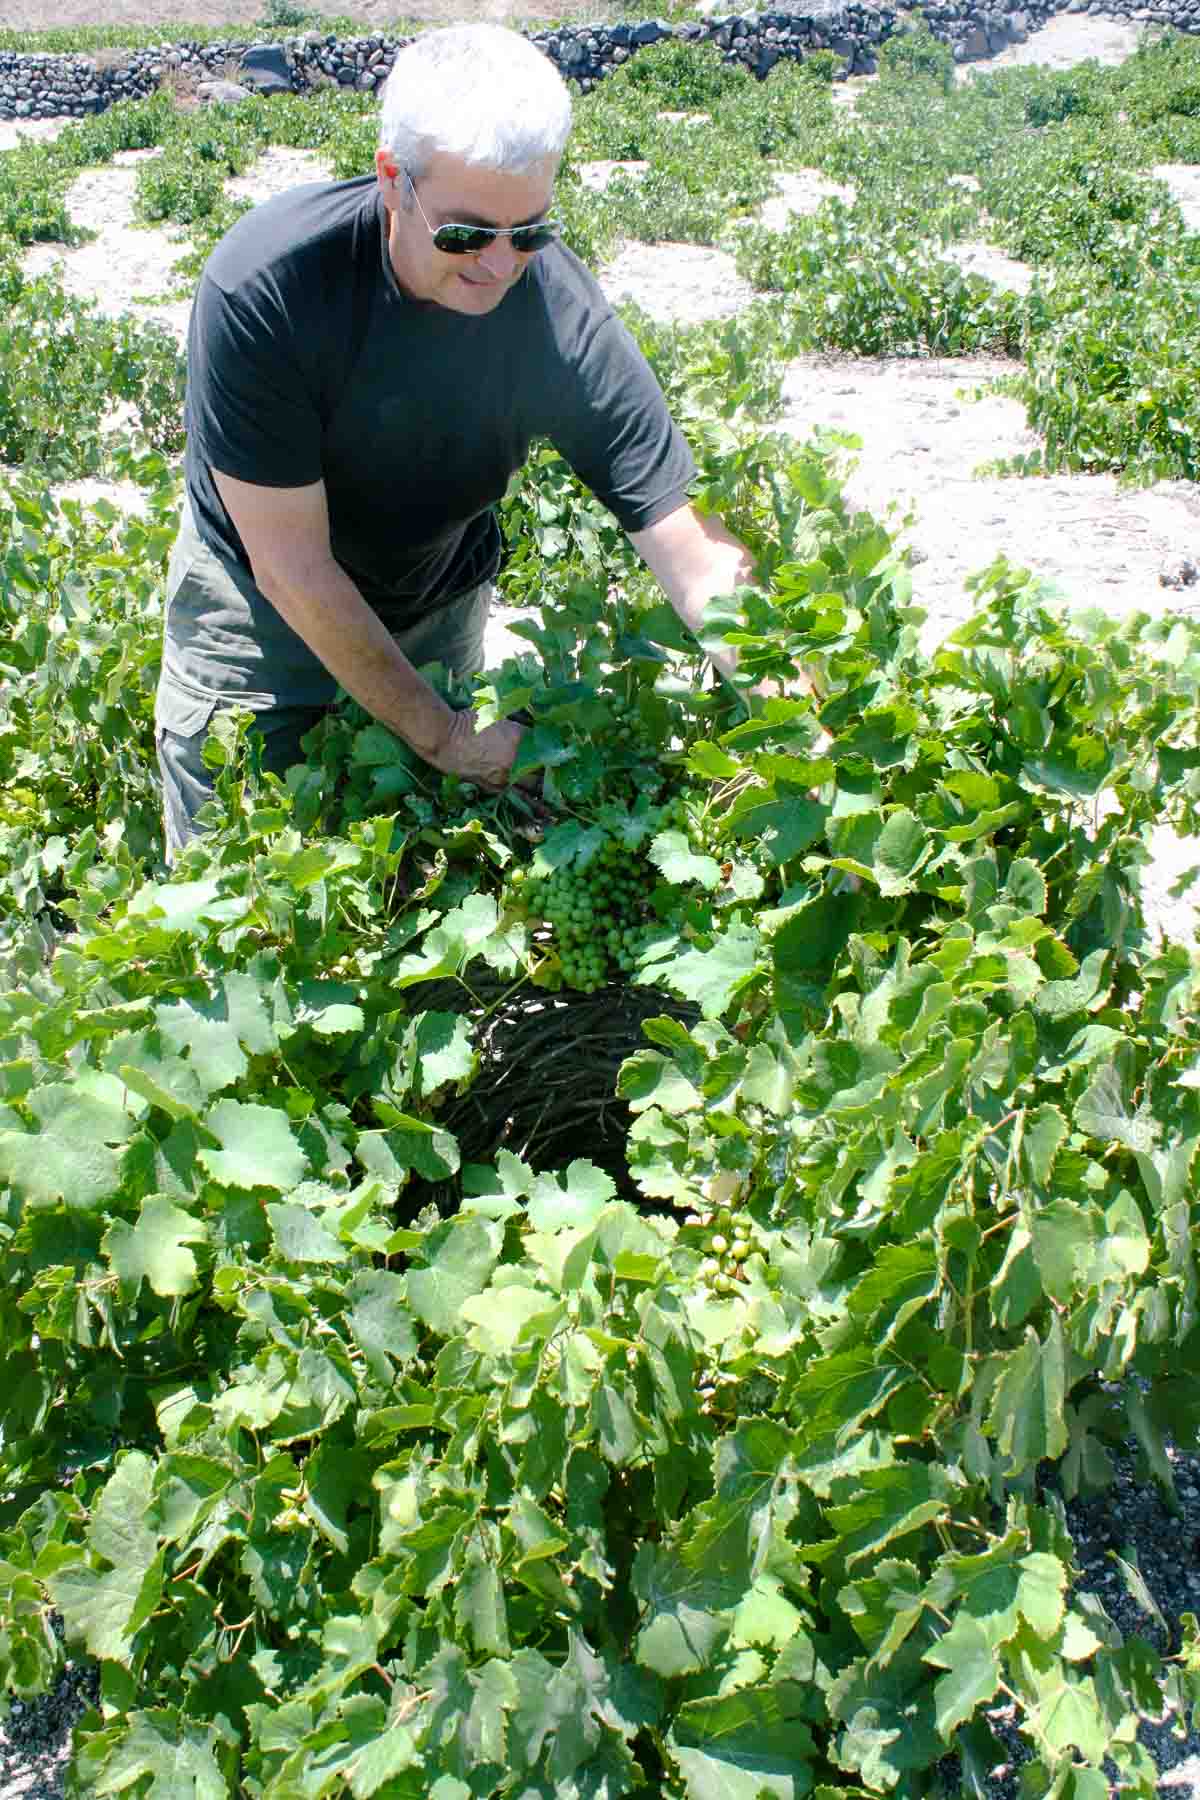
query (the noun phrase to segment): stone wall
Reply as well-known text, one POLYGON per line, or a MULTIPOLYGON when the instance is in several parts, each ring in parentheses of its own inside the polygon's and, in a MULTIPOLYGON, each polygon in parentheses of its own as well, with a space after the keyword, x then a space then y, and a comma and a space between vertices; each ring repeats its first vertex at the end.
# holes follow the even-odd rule
MULTIPOLYGON (((780 59, 800 59, 816 50, 831 49, 842 60, 841 75, 874 72, 877 47, 903 23, 891 0, 805 0, 804 10, 746 12, 701 18, 675 26, 661 21, 556 27, 529 35, 584 92, 644 46, 671 38, 715 44, 728 61, 740 63, 762 78, 780 59)), ((97 57, 0 52, 0 119, 49 117, 95 113, 118 101, 152 94, 170 70, 192 81, 225 74, 252 50, 249 39, 202 46, 188 43, 97 57)), ((928 0, 923 13, 936 35, 951 45, 957 62, 986 58, 1013 42, 1022 42, 1058 11, 1082 12, 1169 26, 1200 34, 1200 0, 1024 0, 1018 9, 984 0, 928 0)), ((308 31, 262 48, 238 77, 252 87, 288 87, 302 93, 323 80, 370 92, 386 78, 397 50, 411 39, 382 35, 340 38, 308 31), (274 62, 274 80, 265 78, 274 62)))

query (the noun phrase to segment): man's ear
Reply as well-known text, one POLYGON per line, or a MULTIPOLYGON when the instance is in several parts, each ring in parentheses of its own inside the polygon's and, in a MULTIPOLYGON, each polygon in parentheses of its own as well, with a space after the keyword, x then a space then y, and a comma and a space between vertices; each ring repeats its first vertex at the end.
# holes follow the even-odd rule
POLYGON ((380 185, 384 190, 398 185, 402 178, 402 172, 393 153, 385 148, 378 148, 375 154, 375 168, 380 185))

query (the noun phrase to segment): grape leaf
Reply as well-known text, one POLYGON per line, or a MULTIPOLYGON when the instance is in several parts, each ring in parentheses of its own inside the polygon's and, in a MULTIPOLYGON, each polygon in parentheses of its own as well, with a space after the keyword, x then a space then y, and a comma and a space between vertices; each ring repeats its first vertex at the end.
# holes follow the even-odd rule
POLYGON ((674 1552, 645 1543, 638 1549, 632 1572, 633 1590, 645 1608, 635 1644, 638 1663, 669 1680, 707 1667, 730 1631, 731 1611, 745 1591, 736 1581, 685 1565, 674 1552))
POLYGON ((685 1778, 688 1800, 777 1800, 797 1800, 811 1791, 817 1747, 805 1720, 806 1706, 802 1688, 791 1682, 740 1690, 715 1698, 686 1701, 679 1709, 669 1747, 685 1778))
POLYGON ((935 1465, 927 1467, 911 1461, 864 1473, 859 1478, 859 1491, 851 1500, 828 1508, 826 1518, 838 1536, 804 1548, 804 1560, 821 1565, 835 1558, 842 1560, 848 1568, 865 1556, 877 1555, 888 1543, 946 1514, 951 1486, 943 1471, 935 1465))
POLYGON ((993 1393, 987 1422, 1002 1451, 1010 1458, 1014 1475, 1045 1458, 1056 1458, 1064 1453, 1069 1439, 1065 1419, 1065 1347, 1057 1314, 1051 1320, 1044 1345, 1030 1328, 1023 1344, 1006 1355, 993 1393))
POLYGON ((418 1117, 389 1108, 385 1115, 392 1121, 387 1129, 360 1132, 355 1145, 355 1155, 365 1169, 388 1187, 401 1187, 406 1181, 411 1170, 426 1180, 437 1181, 455 1173, 459 1166, 458 1144, 450 1133, 418 1117))
POLYGON ((666 881, 674 885, 698 884, 711 892, 721 884, 721 866, 713 857, 693 852, 685 833, 675 830, 659 832, 652 840, 647 853, 649 859, 662 873, 666 881))
POLYGON ((616 1185, 610 1176, 590 1162, 579 1158, 570 1164, 562 1177, 549 1174, 537 1175, 530 1188, 527 1206, 528 1216, 533 1229, 540 1232, 553 1232, 561 1229, 588 1230, 598 1219, 606 1206, 616 1195, 616 1185))
POLYGON ((136 1225, 130 1226, 125 1220, 114 1220, 102 1241, 102 1250, 124 1287, 136 1292, 144 1278, 155 1293, 168 1298, 189 1293, 196 1285, 197 1263, 187 1244, 207 1242, 207 1227, 162 1196, 150 1196, 144 1201, 136 1225))
POLYGON ((642 966, 637 978, 640 983, 661 983, 682 997, 698 1002, 706 1019, 719 1019, 755 972, 761 945, 760 933, 750 926, 735 924, 723 932, 708 950, 692 948, 642 966))
POLYGON ((948 1671, 934 1683, 935 1716, 938 1729, 946 1740, 950 1742, 951 1734, 996 1693, 1001 1677, 1001 1668, 992 1639, 983 1622, 960 1610, 949 1629, 925 1653, 925 1660, 948 1671))
POLYGON ((216 1727, 183 1717, 174 1707, 130 1712, 127 1723, 103 1762, 103 1779, 97 1791, 112 1793, 126 1792, 136 1784, 138 1792, 154 1800, 227 1800, 229 1789, 217 1758, 220 1737, 216 1727))
POLYGON ((417 1354, 417 1338, 408 1304, 404 1277, 384 1269, 372 1269, 359 1272, 346 1287, 347 1319, 355 1339, 377 1379, 389 1385, 394 1378, 393 1359, 403 1366, 417 1354))
POLYGON ((48 1582, 53 1600, 68 1621, 71 1635, 82 1638, 93 1657, 127 1660, 132 1635, 154 1610, 162 1590, 163 1558, 157 1551, 157 1539, 147 1523, 152 1501, 153 1464, 142 1452, 128 1452, 98 1498, 88 1535, 93 1551, 114 1566, 103 1572, 81 1563, 62 1568, 48 1582))
POLYGON ((294 1138, 286 1116, 276 1108, 224 1099, 211 1108, 203 1118, 203 1128, 217 1138, 221 1148, 215 1151, 202 1145, 198 1153, 201 1162, 214 1178, 228 1185, 249 1188, 264 1186, 283 1192, 302 1181, 308 1164, 304 1153, 294 1138))
POLYGON ((921 823, 907 808, 899 807, 890 813, 875 843, 872 871, 882 896, 890 897, 913 892, 916 876, 934 853, 934 841, 921 823))
POLYGON ((426 1238, 423 1248, 425 1265, 411 1268, 406 1279, 409 1304, 422 1322, 441 1336, 452 1337, 459 1329, 462 1301, 483 1291, 499 1258, 503 1230, 495 1223, 470 1214, 439 1224, 426 1238))
POLYGON ((61 1200, 72 1209, 95 1209, 119 1189, 121 1177, 120 1146, 126 1143, 137 1127, 123 1098, 123 1085, 113 1077, 92 1072, 92 1092, 77 1083, 49 1083, 31 1092, 25 1101, 40 1127, 33 1131, 0 1131, 0 1177, 11 1183, 15 1191, 36 1206, 52 1206, 61 1200), (112 1084, 107 1091, 97 1086, 104 1081, 112 1084))

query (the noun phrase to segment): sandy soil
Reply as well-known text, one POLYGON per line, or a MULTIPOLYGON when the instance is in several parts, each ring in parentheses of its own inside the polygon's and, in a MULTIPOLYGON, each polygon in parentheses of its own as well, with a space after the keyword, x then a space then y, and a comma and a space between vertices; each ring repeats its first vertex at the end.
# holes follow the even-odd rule
POLYGON ((983 62, 959 65, 955 73, 959 81, 970 80, 975 71, 985 72, 998 68, 1036 64, 1053 68, 1066 68, 1090 59, 1109 66, 1120 63, 1135 49, 1144 27, 1133 22, 1109 20, 1084 14, 1060 14, 1048 21, 1042 29, 1031 34, 1026 43, 1012 46, 983 62))
MULTIPOLYGON (((266 12, 265 0, 65 0, 52 5, 45 0, 4 0, 0 27, 23 31, 70 29, 81 25, 180 26, 190 24, 212 27, 231 25, 245 38, 266 12)), ((600 20, 619 15, 616 7, 599 0, 553 0, 540 6, 532 0, 398 0, 298 0, 305 11, 323 17, 351 16, 369 31, 401 30, 400 21, 420 20, 441 23, 488 20, 519 22, 577 17, 600 20)))
POLYGON ((164 295, 178 283, 172 267, 184 252, 184 243, 161 230, 142 228, 135 223, 133 207, 138 164, 160 154, 156 149, 118 152, 110 164, 87 172, 75 182, 68 197, 68 210, 74 224, 93 235, 88 242, 69 247, 42 243, 28 250, 22 264, 31 276, 58 272, 67 291, 76 297, 94 297, 107 312, 126 310, 141 321, 163 324, 183 343, 190 311, 190 302, 165 300, 164 295))

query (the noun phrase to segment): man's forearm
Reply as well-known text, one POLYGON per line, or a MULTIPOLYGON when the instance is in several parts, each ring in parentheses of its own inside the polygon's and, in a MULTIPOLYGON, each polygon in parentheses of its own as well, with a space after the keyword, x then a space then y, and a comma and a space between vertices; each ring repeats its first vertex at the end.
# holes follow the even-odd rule
MULTIPOLYGON (((687 586, 665 591, 679 617, 696 636, 700 635, 706 606, 715 596, 732 593, 738 587, 751 583, 754 578, 754 563, 744 546, 731 537, 728 542, 718 540, 710 545, 710 559, 703 570, 695 573, 687 586)), ((713 664, 723 676, 729 676, 737 666, 736 652, 731 649, 708 653, 713 664)))
MULTIPOLYGON (((641 533, 631 534, 631 540, 659 582, 681 620, 697 635, 701 631, 706 605, 714 598, 755 582, 755 565, 749 550, 715 516, 699 514, 694 507, 684 506, 641 533)), ((720 673, 728 677, 737 668, 737 652, 730 647, 709 656, 720 673)), ((812 692, 812 680, 805 671, 799 671, 796 684, 812 692)), ((761 691, 776 692, 776 684, 770 682, 761 691)))
MULTIPOLYGON (((754 581, 754 562, 747 548, 716 517, 701 514, 688 505, 646 531, 630 538, 662 587, 678 616, 693 633, 699 635, 707 602, 718 596, 754 581)), ((722 675, 729 676, 737 666, 736 652, 730 649, 710 655, 712 662, 722 675)))
POLYGON ((259 579, 262 591, 349 695, 426 759, 436 763, 444 752, 455 714, 413 666, 347 575, 333 559, 305 570, 302 578, 269 573, 259 579))
POLYGON ((474 713, 452 709, 413 666, 340 566, 331 559, 295 570, 257 576, 262 591, 349 695, 435 767, 496 790, 507 784, 522 734, 521 727, 506 719, 477 731, 474 713))

